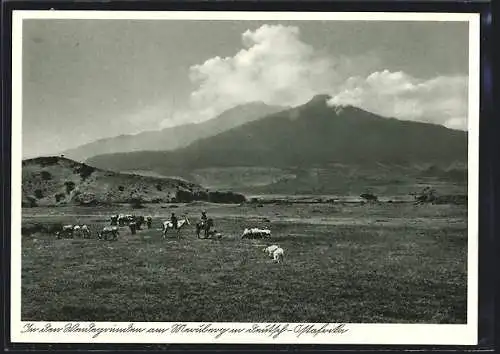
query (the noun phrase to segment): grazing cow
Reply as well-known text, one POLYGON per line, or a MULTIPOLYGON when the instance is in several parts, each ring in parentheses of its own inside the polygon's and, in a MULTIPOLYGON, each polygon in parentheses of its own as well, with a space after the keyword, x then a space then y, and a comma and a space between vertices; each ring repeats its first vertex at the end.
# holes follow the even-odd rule
MULTIPOLYGON (((190 225, 190 222, 186 215, 182 220, 178 220, 177 225, 177 232, 179 238, 180 236, 180 232, 181 228, 187 225, 190 225)), ((163 239, 167 238, 166 237, 167 231, 170 229, 174 229, 174 226, 172 222, 170 221, 164 221, 162 225, 163 235, 163 239)))
POLYGON ((282 263, 284 258, 284 250, 280 247, 275 250, 274 250, 273 254, 273 258, 276 263, 282 263))
POLYGON ((271 236, 271 232, 269 229, 249 228, 245 228, 244 232, 243 230, 242 238, 270 238, 271 236))
POLYGON ((209 230, 206 236, 205 235, 205 239, 207 236, 212 239, 221 239, 223 235, 222 232, 220 232, 214 229, 215 230, 209 230))
POLYGON ((125 226, 126 220, 127 222, 127 218, 124 214, 120 214, 118 217, 117 222, 118 220, 118 225, 121 226, 125 226))
POLYGON ((82 225, 80 229, 81 232, 83 237, 85 238, 89 238, 91 237, 91 233, 89 227, 86 225, 82 225))
POLYGON ((273 256, 274 251, 278 249, 279 248, 281 248, 277 245, 272 245, 270 246, 269 246, 263 249, 263 251, 267 253, 270 257, 274 257, 273 256))
POLYGON ((57 237, 60 238, 67 235, 68 236, 72 238, 74 234, 74 226, 72 225, 64 225, 61 230, 61 231, 56 232, 57 237))
POLYGON ((201 221, 196 224, 196 233, 198 238, 200 238, 200 234, 203 229, 204 232, 204 236, 205 238, 209 237, 211 227, 215 226, 214 225, 214 222, 212 218, 210 218, 205 221, 201 221))
POLYGON ((113 215, 110 217, 111 221, 111 226, 116 226, 118 224, 118 220, 119 216, 117 215, 113 215))
POLYGON ((135 221, 137 225, 137 229, 140 230, 141 230, 142 225, 144 225, 145 221, 145 217, 143 216, 138 216, 137 218, 136 216, 134 221, 135 221))
POLYGON ((105 226, 100 233, 99 231, 98 234, 98 238, 107 240, 108 239, 108 235, 111 235, 113 240, 116 240, 118 235, 119 235, 119 231, 117 226, 105 226))
POLYGON ((73 234, 76 235, 80 236, 84 238, 90 238, 90 230, 88 226, 84 224, 82 225, 74 225, 73 228, 73 234))
POLYGON ((147 228, 150 229, 151 229, 152 225, 152 218, 151 216, 147 216, 146 218, 147 228))

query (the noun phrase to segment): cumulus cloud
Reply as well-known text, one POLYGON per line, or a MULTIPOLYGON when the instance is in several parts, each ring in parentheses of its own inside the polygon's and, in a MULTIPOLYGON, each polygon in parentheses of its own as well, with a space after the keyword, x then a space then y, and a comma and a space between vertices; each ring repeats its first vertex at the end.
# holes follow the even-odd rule
POLYGON ((254 31, 247 30, 242 36, 242 41, 244 48, 231 57, 214 57, 201 64, 191 67, 191 79, 200 86, 193 92, 191 98, 191 104, 204 112, 200 115, 208 117, 223 110, 245 102, 260 101, 270 104, 285 105, 290 106, 302 104, 318 92, 326 92, 340 79, 335 68, 337 64, 333 59, 316 54, 313 47, 301 41, 299 37, 299 28, 292 26, 272 25, 264 25, 254 31))
POLYGON ((340 87, 329 101, 330 105, 353 105, 378 114, 405 120, 412 120, 440 124, 450 128, 467 130, 468 89, 466 76, 440 76, 427 80, 415 78, 402 72, 392 72, 385 70, 372 73, 366 77, 355 76, 350 78, 340 87))
POLYGON ((190 68, 190 78, 197 88, 191 94, 188 108, 163 122, 162 127, 171 126, 178 122, 203 121, 214 117, 225 110, 246 102, 259 101, 274 105, 295 106, 305 103, 315 95, 328 93, 333 97, 328 103, 341 105, 350 104, 386 116, 409 120, 415 120, 435 123, 458 129, 466 129, 467 95, 467 76, 441 76, 427 80, 416 78, 402 72, 381 71, 380 59, 372 53, 357 57, 339 56, 321 52, 301 40, 299 28, 294 26, 272 25, 264 25, 254 31, 248 30, 242 34, 242 48, 234 56, 224 57, 214 57, 190 68))

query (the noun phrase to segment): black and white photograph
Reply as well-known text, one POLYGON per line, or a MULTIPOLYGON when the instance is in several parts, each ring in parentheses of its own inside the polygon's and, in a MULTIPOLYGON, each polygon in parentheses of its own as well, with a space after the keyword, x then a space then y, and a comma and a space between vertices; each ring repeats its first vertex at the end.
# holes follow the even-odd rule
POLYGON ((45 342, 153 342, 404 344, 477 344, 477 241, 479 89, 479 16, 474 14, 388 13, 334 13, 39 11, 15 11, 13 21, 12 275, 12 339, 45 342))

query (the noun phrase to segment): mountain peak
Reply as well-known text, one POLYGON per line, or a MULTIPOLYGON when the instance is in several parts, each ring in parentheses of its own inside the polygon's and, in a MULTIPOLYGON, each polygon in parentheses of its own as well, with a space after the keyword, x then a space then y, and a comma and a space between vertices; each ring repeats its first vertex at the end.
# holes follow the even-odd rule
POLYGON ((314 96, 313 95, 312 99, 307 102, 306 105, 315 104, 317 104, 324 103, 326 106, 329 99, 330 101, 331 97, 331 96, 327 94, 318 94, 314 96))

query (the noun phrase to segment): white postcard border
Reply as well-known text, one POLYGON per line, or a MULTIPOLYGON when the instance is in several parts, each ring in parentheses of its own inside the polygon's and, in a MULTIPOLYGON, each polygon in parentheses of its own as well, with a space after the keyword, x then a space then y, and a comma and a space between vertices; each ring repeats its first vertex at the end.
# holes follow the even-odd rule
POLYGON ((262 12, 236 12, 94 11, 73 11, 51 10, 46 11, 14 10, 12 21, 12 129, 11 248, 11 341, 31 343, 223 343, 262 344, 266 343, 281 344, 352 344, 477 345, 478 305, 478 224, 479 162, 479 24, 479 14, 461 13, 394 13, 262 12), (467 325, 413 324, 327 324, 291 324, 275 324, 275 334, 286 327, 278 336, 250 332, 255 325, 264 328, 267 324, 235 323, 185 323, 186 328, 207 328, 205 332, 173 332, 175 323, 136 322, 132 323, 94 322, 31 322, 21 321, 21 237, 20 232, 21 216, 22 120, 22 24, 24 19, 118 19, 157 20, 263 20, 272 21, 313 20, 355 21, 465 21, 469 23, 469 95, 468 134, 469 138, 468 163, 468 272, 467 325), (100 332, 96 337, 94 330, 106 328, 144 328, 141 333, 126 333, 100 332), (90 330, 86 332, 63 330, 76 325, 90 330), (325 333, 320 330, 343 328, 344 333, 325 333), (54 329, 61 328, 60 332, 45 332, 38 330, 49 326, 54 329), (162 335, 147 332, 149 328, 164 329, 162 335), (208 328, 226 330, 219 338, 208 328))

